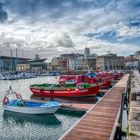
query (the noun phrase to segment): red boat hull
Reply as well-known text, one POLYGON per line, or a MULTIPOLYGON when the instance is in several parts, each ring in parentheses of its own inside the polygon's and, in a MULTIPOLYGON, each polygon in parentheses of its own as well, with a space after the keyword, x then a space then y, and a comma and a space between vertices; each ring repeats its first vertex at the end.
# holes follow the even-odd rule
POLYGON ((42 90, 30 87, 31 91, 36 95, 39 95, 47 97, 54 97, 52 98, 61 97, 84 97, 93 96, 99 93, 99 87, 97 84, 97 86, 85 89, 79 89, 78 91, 74 90, 69 91, 67 90, 43 90, 42 92, 42 90))
POLYGON ((104 82, 100 84, 100 89, 106 89, 111 87, 111 83, 113 82, 110 81, 104 81, 104 82))

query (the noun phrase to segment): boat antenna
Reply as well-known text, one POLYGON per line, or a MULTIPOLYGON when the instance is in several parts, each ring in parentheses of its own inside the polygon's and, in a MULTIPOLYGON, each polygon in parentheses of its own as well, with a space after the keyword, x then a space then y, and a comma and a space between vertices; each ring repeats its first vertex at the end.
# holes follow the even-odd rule
POLYGON ((11 72, 13 69, 13 54, 11 49, 11 72))
POLYGON ((12 91, 12 86, 10 84, 9 89, 10 90, 12 91))
POLYGON ((12 86, 10 85, 8 90, 6 91, 6 95, 9 95, 13 93, 12 86))
POLYGON ((16 47, 16 66, 18 63, 18 51, 16 47))

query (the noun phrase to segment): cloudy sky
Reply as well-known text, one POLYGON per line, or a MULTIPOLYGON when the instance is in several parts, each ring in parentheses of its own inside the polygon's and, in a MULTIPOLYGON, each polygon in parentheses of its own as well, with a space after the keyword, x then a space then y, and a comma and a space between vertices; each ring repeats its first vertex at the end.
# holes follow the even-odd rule
POLYGON ((57 56, 62 53, 67 53, 76 52, 83 53, 84 47, 89 47, 92 53, 105 54, 110 51, 119 55, 126 55, 133 54, 135 51, 140 50, 140 0, 0 0, 0 55, 10 55, 10 49, 14 50, 18 47, 18 55, 21 56, 32 57, 36 54, 40 54, 41 57, 46 57, 50 58, 54 56, 57 56))

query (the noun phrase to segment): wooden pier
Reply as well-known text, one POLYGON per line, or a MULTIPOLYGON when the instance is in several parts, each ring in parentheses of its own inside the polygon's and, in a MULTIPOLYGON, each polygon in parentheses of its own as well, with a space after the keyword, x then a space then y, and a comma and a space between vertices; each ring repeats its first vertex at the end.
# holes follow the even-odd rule
POLYGON ((118 125, 118 121, 121 113, 121 105, 122 95, 126 92, 128 80, 129 78, 129 74, 126 74, 113 88, 106 93, 102 99, 98 101, 96 105, 93 105, 81 119, 75 124, 61 137, 60 136, 60 140, 113 140, 115 135, 116 129, 118 125))
POLYGON ((85 104, 81 103, 63 103, 61 107, 61 111, 62 109, 71 110, 84 111, 88 111, 90 109, 94 106, 94 104, 90 104, 84 103, 85 104))

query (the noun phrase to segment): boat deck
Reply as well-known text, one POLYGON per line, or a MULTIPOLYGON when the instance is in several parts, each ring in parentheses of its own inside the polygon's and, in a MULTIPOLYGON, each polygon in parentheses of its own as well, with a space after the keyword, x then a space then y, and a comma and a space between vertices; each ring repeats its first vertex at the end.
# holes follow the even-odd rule
POLYGON ((60 139, 67 140, 109 140, 109 139, 112 140, 115 134, 115 132, 117 124, 120 114, 120 108, 121 104, 122 94, 126 92, 127 84, 129 78, 129 74, 126 74, 112 89, 108 91, 105 95, 97 104, 92 106, 90 110, 75 124, 74 123, 73 127, 68 130, 60 139))
POLYGON ((31 86, 31 88, 39 89, 50 90, 50 89, 57 90, 67 90, 69 88, 73 90, 75 90, 77 88, 84 89, 91 88, 97 86, 97 84, 91 84, 85 83, 85 84, 77 86, 75 85, 71 85, 67 86, 63 85, 62 86, 58 84, 59 85, 54 85, 46 86, 48 85, 44 86, 31 86))

